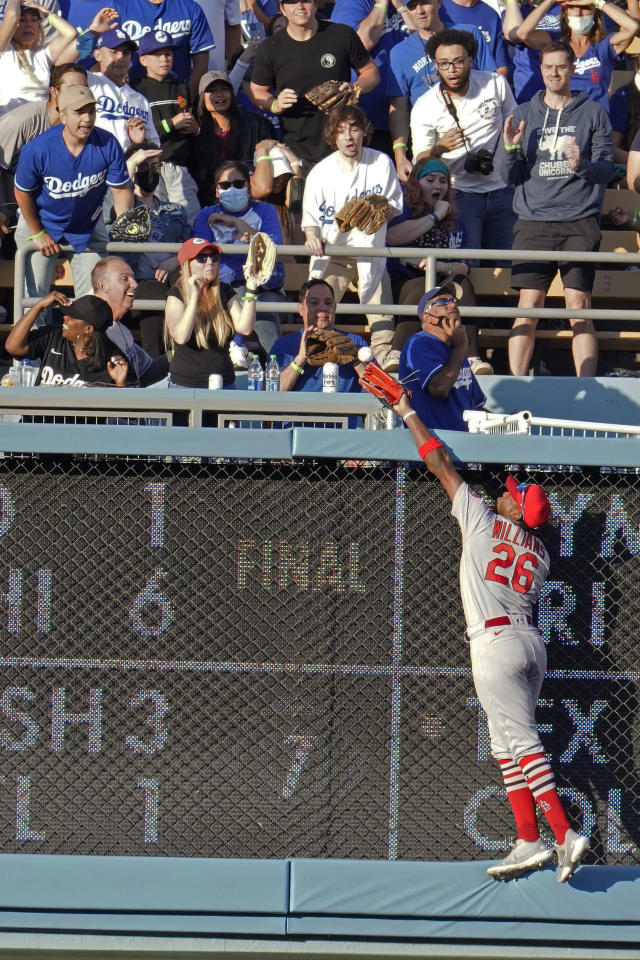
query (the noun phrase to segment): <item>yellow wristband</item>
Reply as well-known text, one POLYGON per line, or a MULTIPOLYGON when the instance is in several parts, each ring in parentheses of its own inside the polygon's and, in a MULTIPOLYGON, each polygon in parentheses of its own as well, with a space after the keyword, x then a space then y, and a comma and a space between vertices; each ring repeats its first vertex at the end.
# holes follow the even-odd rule
POLYGON ((407 145, 405 141, 398 140, 393 143, 393 147, 394 151, 398 148, 401 147, 405 149, 406 149, 407 145))
POLYGON ((386 13, 387 9, 387 5, 382 3, 376 3, 378 2, 374 3, 374 7, 381 9, 386 13))
POLYGON ((300 366, 294 361, 293 360, 290 364, 290 366, 299 374, 303 374, 304 372, 304 368, 300 366))
POLYGON ((271 160, 275 159, 272 156, 268 155, 263 155, 256 158, 256 163, 262 160, 271 160))
POLYGON ((41 230, 33 235, 29 236, 26 241, 32 241, 44 235, 45 235, 46 231, 45 229, 41 229, 41 230))
POLYGON ((271 104, 270 108, 270 112, 273 113, 277 113, 276 107, 278 106, 278 99, 274 98, 271 104))

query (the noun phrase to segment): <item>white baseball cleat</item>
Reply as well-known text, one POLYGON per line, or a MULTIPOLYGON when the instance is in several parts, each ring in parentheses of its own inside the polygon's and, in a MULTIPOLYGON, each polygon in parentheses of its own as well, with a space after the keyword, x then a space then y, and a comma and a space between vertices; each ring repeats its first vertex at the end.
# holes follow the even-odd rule
POLYGON ((569 829, 562 844, 555 844, 555 848, 558 860, 557 877, 558 882, 564 883, 572 876, 589 849, 589 840, 570 829, 569 829))
POLYGON ((506 880, 515 879, 529 872, 542 868, 554 858, 554 850, 545 844, 539 837, 536 841, 529 841, 518 839, 511 851, 500 863, 487 869, 488 876, 498 880, 506 880))

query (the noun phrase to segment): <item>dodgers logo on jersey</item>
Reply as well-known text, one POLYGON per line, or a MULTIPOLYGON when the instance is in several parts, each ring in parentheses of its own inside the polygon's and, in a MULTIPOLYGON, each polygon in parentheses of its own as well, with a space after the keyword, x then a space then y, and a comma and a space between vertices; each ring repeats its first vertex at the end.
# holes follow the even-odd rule
POLYGON ((156 23, 153 27, 149 26, 142 26, 137 20, 127 20, 122 25, 122 29, 128 34, 129 38, 137 42, 145 35, 153 30, 167 33, 174 39, 178 39, 182 37, 188 37, 191 33, 192 26, 190 18, 185 20, 161 22, 156 23))
POLYGON ((99 96, 97 101, 98 111, 101 118, 115 120, 126 118, 140 117, 146 123, 149 115, 148 111, 138 107, 135 107, 127 103, 123 104, 119 103, 113 98, 106 94, 99 96))
POLYGON ((52 199, 67 199, 71 197, 83 197, 91 190, 103 184, 107 171, 103 170, 98 173, 87 176, 78 175, 74 181, 62 181, 59 177, 45 176, 43 179, 48 192, 52 199))

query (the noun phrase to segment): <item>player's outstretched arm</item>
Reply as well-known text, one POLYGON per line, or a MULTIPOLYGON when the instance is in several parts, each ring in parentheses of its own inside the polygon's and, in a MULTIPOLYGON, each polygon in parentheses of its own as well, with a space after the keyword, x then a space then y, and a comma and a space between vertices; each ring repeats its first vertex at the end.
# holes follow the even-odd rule
POLYGON ((413 437, 417 448, 429 471, 436 476, 452 501, 459 487, 463 481, 451 461, 448 451, 433 435, 424 425, 416 413, 411 407, 408 397, 404 393, 398 404, 394 405, 394 410, 403 418, 413 437))

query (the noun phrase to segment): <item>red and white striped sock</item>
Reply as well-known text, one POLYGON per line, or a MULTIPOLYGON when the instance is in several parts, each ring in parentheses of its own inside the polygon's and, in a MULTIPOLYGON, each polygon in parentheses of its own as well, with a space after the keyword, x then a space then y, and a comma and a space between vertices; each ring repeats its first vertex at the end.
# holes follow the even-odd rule
POLYGON ((544 813, 554 834, 556 842, 560 844, 564 842, 566 833, 570 826, 556 788, 554 775, 550 765, 544 754, 533 754, 520 759, 519 764, 535 801, 544 813))
POLYGON ((509 802, 513 812, 517 828, 517 838, 533 842, 539 838, 539 833, 533 797, 526 780, 519 765, 511 759, 500 759, 499 762, 509 802))

